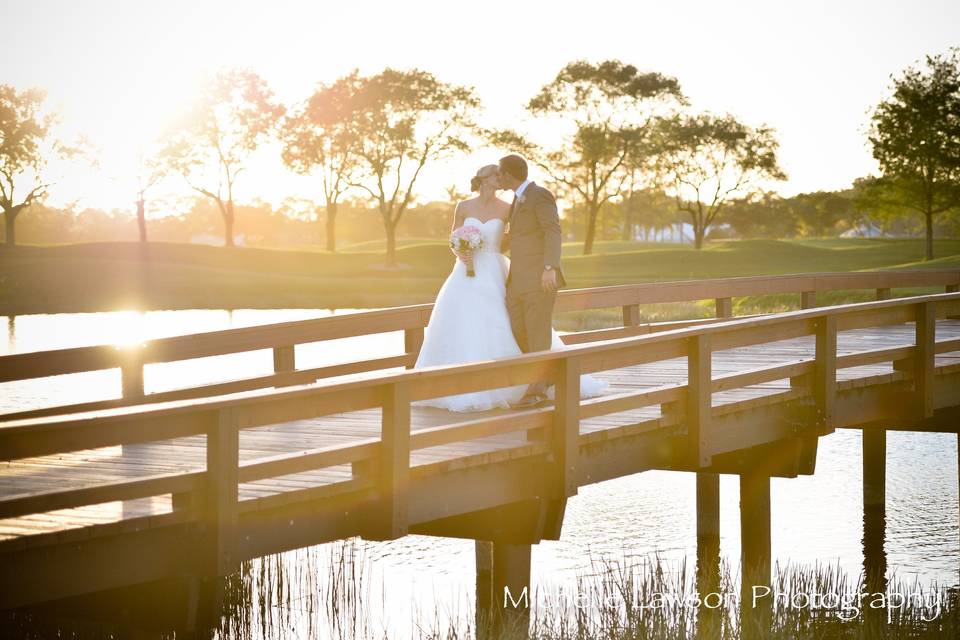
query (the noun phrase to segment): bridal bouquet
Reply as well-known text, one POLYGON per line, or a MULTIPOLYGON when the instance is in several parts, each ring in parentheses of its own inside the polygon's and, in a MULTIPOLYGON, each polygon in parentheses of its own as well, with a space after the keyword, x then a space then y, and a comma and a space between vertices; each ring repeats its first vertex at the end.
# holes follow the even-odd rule
MULTIPOLYGON (((457 229, 451 234, 450 241, 450 245, 453 250, 457 252, 475 252, 479 250, 483 247, 483 238, 481 230, 475 226, 464 225, 457 229)), ((475 273, 472 266, 467 266, 467 276, 474 277, 475 273)))

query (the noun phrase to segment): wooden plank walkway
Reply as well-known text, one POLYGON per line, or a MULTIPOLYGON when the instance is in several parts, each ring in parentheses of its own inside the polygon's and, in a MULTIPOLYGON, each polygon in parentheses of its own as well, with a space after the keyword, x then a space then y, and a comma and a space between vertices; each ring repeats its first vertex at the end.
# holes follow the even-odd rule
MULTIPOLYGON (((0 462, 0 497, 139 478, 156 474, 202 471, 206 463, 206 437, 201 435, 141 444, 110 447, 0 462)), ((242 430, 240 436, 240 463, 268 456, 356 443, 381 436, 381 409, 369 409, 242 430)), ((24 536, 54 532, 125 519, 169 513, 172 507, 169 495, 40 513, 0 520, 0 542, 24 536)), ((812 358, 816 347, 813 335, 715 352, 712 359, 713 378, 812 358)), ((596 376, 611 383, 604 397, 641 391, 661 386, 686 384, 687 358, 676 358, 600 372, 596 376)), ((240 501, 296 490, 351 480, 351 465, 338 466, 244 483, 239 486, 240 501)), ((838 335, 837 356, 872 350, 913 346, 915 338, 914 324, 906 324, 841 331, 838 335)), ((411 467, 518 446, 526 441, 524 432, 513 432, 412 451, 411 467)), ((580 420, 580 434, 588 434, 659 417, 659 404, 580 420)), ((411 414, 411 431, 465 422, 485 416, 510 414, 509 410, 458 415, 437 409, 414 407, 411 414)), ((713 396, 714 407, 790 390, 790 381, 786 378, 726 391, 716 391, 713 396)), ((837 382, 893 373, 890 362, 837 370, 837 382)), ((936 325, 937 340, 960 339, 960 320, 939 320, 936 325)), ((960 364, 960 350, 936 355, 935 366, 960 364)))

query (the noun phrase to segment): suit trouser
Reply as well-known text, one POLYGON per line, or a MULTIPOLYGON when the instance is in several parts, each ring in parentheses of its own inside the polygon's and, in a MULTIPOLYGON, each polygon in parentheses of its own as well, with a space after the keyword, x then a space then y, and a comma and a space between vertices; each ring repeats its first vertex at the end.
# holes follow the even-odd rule
MULTIPOLYGON (((535 291, 523 293, 514 293, 507 290, 507 304, 512 330, 520 348, 524 353, 528 353, 550 349, 552 338, 552 317, 556 292, 535 291)), ((530 386, 527 393, 544 393, 546 388, 545 383, 535 383, 530 386)))

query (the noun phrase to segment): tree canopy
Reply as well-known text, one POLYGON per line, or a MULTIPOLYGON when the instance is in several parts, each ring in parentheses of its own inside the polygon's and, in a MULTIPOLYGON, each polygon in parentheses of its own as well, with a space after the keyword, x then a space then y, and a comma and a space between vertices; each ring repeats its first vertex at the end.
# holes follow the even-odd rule
POLYGON ((244 163, 273 130, 285 109, 273 101, 273 94, 263 79, 250 70, 227 70, 210 77, 201 94, 167 135, 165 145, 159 155, 159 162, 170 171, 182 175, 192 189, 216 202, 224 221, 226 246, 233 246, 234 204, 234 189, 237 177, 244 167, 244 163))
POLYGON ((960 201, 960 49, 953 49, 948 55, 926 56, 926 70, 916 65, 907 68, 900 76, 893 79, 891 95, 876 106, 871 114, 868 138, 875 158, 880 165, 881 175, 877 178, 863 182, 864 192, 861 204, 881 204, 922 214, 925 220, 925 253, 927 261, 933 258, 933 240, 934 216, 956 207, 960 201))
POLYGON ((692 115, 678 115, 660 120, 657 129, 657 168, 664 186, 675 198, 677 209, 689 215, 693 227, 695 247, 701 248, 711 225, 715 223, 724 206, 731 198, 747 196, 762 180, 781 180, 787 178, 777 161, 778 144, 773 129, 765 126, 754 128, 741 122, 731 115, 718 116, 708 113, 692 115))

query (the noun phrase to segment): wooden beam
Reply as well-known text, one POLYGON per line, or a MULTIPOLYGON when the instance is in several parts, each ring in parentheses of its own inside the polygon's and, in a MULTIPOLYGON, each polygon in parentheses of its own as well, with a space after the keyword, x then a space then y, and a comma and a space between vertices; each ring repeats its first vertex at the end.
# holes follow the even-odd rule
POLYGON ((705 466, 710 464, 712 451, 711 436, 712 388, 712 355, 710 335, 697 335, 688 340, 688 390, 686 400, 685 422, 687 424, 693 463, 705 466))
POLYGON ((771 579, 770 496, 770 477, 762 469, 748 471, 740 475, 741 568, 741 623, 742 637, 748 640, 761 640, 769 635, 773 598, 771 579))
POLYGON ((239 415, 237 409, 227 408, 218 411, 207 435, 206 458, 207 458, 204 515, 206 522, 206 550, 205 557, 207 569, 212 575, 225 576, 233 572, 239 564, 235 551, 237 536, 238 510, 239 426, 239 415))
POLYGON ((733 316, 732 305, 732 298, 729 297, 715 298, 715 310, 717 318, 730 318, 733 316))
POLYGON ((578 460, 580 442, 579 425, 580 391, 580 373, 579 358, 569 357, 559 361, 555 387, 554 418, 552 444, 555 465, 557 469, 558 497, 564 498, 577 494, 578 460))
POLYGON ((915 356, 913 370, 916 410, 919 417, 928 418, 933 415, 934 407, 934 369, 936 346, 936 307, 934 302, 925 302, 916 306, 915 356))
POLYGON ((395 539, 408 534, 409 510, 408 502, 410 470, 410 398, 409 387, 404 383, 394 383, 385 386, 383 390, 383 404, 381 420, 381 442, 379 464, 379 486, 384 506, 382 530, 373 533, 372 539, 395 539))
POLYGON ((295 345, 284 345, 282 346, 277 346, 273 348, 273 364, 275 373, 289 372, 296 370, 295 361, 295 345))
POLYGON ((800 295, 800 305, 801 309, 811 309, 816 307, 817 303, 816 299, 817 293, 814 289, 810 291, 802 291, 800 295))
POLYGON ((424 338, 424 327, 412 327, 404 330, 404 350, 407 355, 411 356, 411 360, 406 366, 407 369, 413 369, 417 360, 424 338))
POLYGON ((640 314, 639 305, 635 304, 622 306, 622 321, 623 327, 630 327, 640 325, 640 314))
POLYGON ((516 544, 494 541, 493 546, 493 638, 526 638, 529 632, 530 616, 530 600, 534 595, 530 586, 531 560, 531 544, 516 544))
MULTIPOLYGON (((696 589, 701 601, 709 594, 719 593, 720 559, 720 498, 719 475, 715 473, 698 472, 696 476, 696 518, 697 540, 696 589)), ((720 636, 720 622, 717 610, 701 606, 698 610, 696 637, 700 640, 718 640, 720 636)))
POLYGON ((485 540, 475 540, 475 549, 476 596, 475 605, 475 634, 476 640, 496 640, 493 636, 493 543, 485 540))
POLYGON ((819 432, 825 434, 833 431, 835 401, 836 397, 837 343, 837 320, 835 316, 824 316, 817 321, 815 344, 815 357, 813 381, 813 394, 815 399, 819 432))

